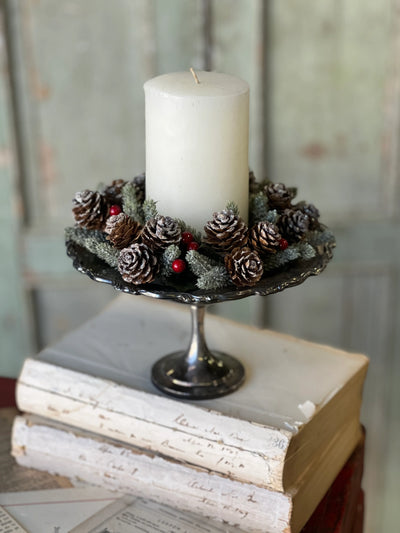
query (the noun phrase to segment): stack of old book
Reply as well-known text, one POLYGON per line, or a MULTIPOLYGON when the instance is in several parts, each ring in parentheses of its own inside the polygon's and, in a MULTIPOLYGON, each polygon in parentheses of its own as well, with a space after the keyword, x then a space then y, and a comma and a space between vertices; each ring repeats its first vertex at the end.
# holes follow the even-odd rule
MULTIPOLYGON (((12 437, 12 453, 20 464, 64 475, 125 493, 135 494, 219 520, 248 532, 300 532, 349 459, 362 441, 360 414, 363 386, 368 364, 368 358, 271 332, 248 327, 210 315, 206 319, 206 336, 210 348, 236 355, 246 367, 246 382, 238 391, 222 398, 198 402, 181 401, 164 396, 150 382, 151 365, 163 355, 184 348, 189 338, 190 318, 186 306, 147 298, 120 295, 107 309, 34 359, 26 360, 17 384, 17 404, 23 415, 15 419, 12 437)), ((358 497, 361 476, 359 472, 356 492, 358 497)))

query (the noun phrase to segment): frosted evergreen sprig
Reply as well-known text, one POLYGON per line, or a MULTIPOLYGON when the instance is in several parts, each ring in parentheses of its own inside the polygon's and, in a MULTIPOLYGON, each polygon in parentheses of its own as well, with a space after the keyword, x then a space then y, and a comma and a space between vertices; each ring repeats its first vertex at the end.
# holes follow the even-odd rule
POLYGON ((326 228, 321 231, 319 230, 311 231, 306 234, 306 239, 309 244, 314 247, 324 246, 325 245, 334 242, 335 238, 333 234, 330 230, 326 228))
POLYGON ((153 218, 156 218, 158 215, 157 205, 156 201, 155 201, 151 199, 146 199, 143 203, 142 207, 143 219, 143 223, 145 223, 153 218))
POLYGON ((314 247, 307 242, 305 241, 290 246, 286 249, 270 255, 264 258, 263 262, 265 271, 269 271, 277 269, 282 267, 288 263, 295 260, 300 258, 305 260, 309 260, 316 256, 316 252, 314 247))
POLYGON ((103 260, 112 267, 116 268, 118 264, 119 250, 115 249, 110 243, 106 242, 99 242, 94 239, 87 243, 87 249, 93 253, 98 257, 103 260))
POLYGON ((196 285, 199 289, 210 290, 217 290, 227 285, 231 281, 224 265, 219 264, 218 262, 194 250, 189 250, 186 255, 186 260, 192 273, 197 277, 196 285))
POLYGON ((202 275, 197 278, 196 285, 199 289, 210 290, 217 290, 224 287, 228 285, 230 280, 228 273, 225 267, 221 265, 213 267, 202 275))
POLYGON ((74 226, 72 227, 67 227, 65 230, 65 241, 72 240, 78 244, 84 246, 85 239, 90 238, 94 238, 101 242, 106 242, 106 234, 99 230, 89 230, 85 228, 78 226, 74 226))
POLYGON ((275 224, 277 223, 279 216, 279 215, 276 209, 272 209, 274 210, 269 210, 267 213, 267 215, 265 220, 270 223, 275 224))
POLYGON ((300 257, 305 260, 309 260, 315 257, 316 253, 315 249, 312 245, 307 242, 302 242, 297 245, 300 255, 300 257))
POLYGON ((250 225, 253 225, 261 221, 267 220, 269 211, 270 211, 268 203, 268 198, 261 192, 258 193, 253 195, 250 195, 249 204, 250 221, 250 225))
POLYGON ((144 215, 143 211, 144 209, 144 205, 142 206, 138 200, 137 193, 135 185, 131 181, 122 187, 122 200, 123 212, 141 224, 145 223, 144 222, 144 215))
POLYGON ((191 270, 196 277, 202 276, 211 270, 213 267, 218 266, 218 262, 194 250, 189 250, 187 253, 185 258, 191 270))
POLYGON ((70 227, 65 230, 65 237, 67 241, 70 240, 82 246, 95 255, 106 262, 106 263, 112 267, 117 267, 119 254, 119 250, 113 247, 105 238, 104 234, 99 231, 93 231, 80 228, 70 227))
POLYGON ((240 214, 240 211, 238 206, 235 202, 231 201, 229 201, 226 206, 226 210, 229 211, 230 211, 237 216, 241 215, 240 214))
POLYGON ((172 262, 180 257, 181 253, 179 246, 175 245, 169 245, 163 252, 161 259, 161 269, 160 273, 161 277, 166 278, 173 274, 172 266, 172 262))
POLYGON ((288 263, 300 257, 300 252, 297 246, 291 246, 284 250, 279 251, 275 254, 271 254, 264 258, 263 262, 264 270, 265 272, 277 269, 282 267, 288 263))

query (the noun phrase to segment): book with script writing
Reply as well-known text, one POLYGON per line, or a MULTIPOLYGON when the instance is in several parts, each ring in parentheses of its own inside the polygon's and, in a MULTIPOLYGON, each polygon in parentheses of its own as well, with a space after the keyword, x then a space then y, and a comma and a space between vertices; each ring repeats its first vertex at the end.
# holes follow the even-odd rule
MULTIPOLYGON (((337 476, 336 465, 345 463, 349 456, 349 450, 354 450, 362 440, 361 429, 356 419, 348 422, 332 440, 327 449, 312 462, 305 476, 294 486, 284 493, 235 480, 223 475, 177 461, 110 439, 39 417, 27 415, 15 418, 12 434, 12 453, 20 465, 59 474, 123 493, 142 496, 172 506, 183 511, 190 511, 250 533, 299 533, 337 476)), ((361 477, 357 480, 355 475, 353 483, 359 488, 361 477)), ((351 531, 333 528, 329 531, 351 531)), ((340 509, 336 508, 336 515, 340 515, 340 509)))
MULTIPOLYGON (((151 384, 150 375, 152 364, 165 354, 185 348, 189 340, 190 320, 188 306, 141 297, 121 295, 104 311, 53 346, 45 349, 37 358, 26 361, 17 383, 17 403, 21 411, 35 414, 160 454, 166 457, 227 476, 233 480, 284 493, 303 479, 311 463, 331 453, 335 476, 344 463, 334 459, 331 443, 350 424, 359 419, 363 385, 368 365, 366 356, 346 352, 279 334, 242 325, 209 315, 205 325, 207 340, 210 348, 229 353, 239 358, 246 368, 246 380, 243 386, 233 394, 213 400, 197 402, 180 401, 164 396, 151 384)), ((352 450, 347 447, 342 456, 348 456, 352 450)))

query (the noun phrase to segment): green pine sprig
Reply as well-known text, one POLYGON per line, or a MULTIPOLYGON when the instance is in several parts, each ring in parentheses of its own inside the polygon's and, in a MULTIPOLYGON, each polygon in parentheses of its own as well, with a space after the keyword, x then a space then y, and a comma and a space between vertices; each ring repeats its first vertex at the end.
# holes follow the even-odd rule
POLYGON ((154 200, 150 199, 146 199, 143 203, 142 205, 143 219, 143 223, 145 223, 150 220, 150 219, 155 218, 158 216, 157 204, 154 200))
POLYGON ((186 257, 185 257, 191 271, 197 278, 196 285, 199 289, 212 290, 217 290, 227 285, 230 279, 224 265, 222 265, 216 261, 194 250, 187 251, 186 257))
POLYGON ((178 245, 169 245, 163 252, 161 259, 161 264, 160 277, 167 278, 173 274, 172 265, 173 261, 179 258, 181 254, 181 251, 178 245))
POLYGON ((226 210, 231 212, 237 216, 240 216, 240 211, 238 206, 235 202, 231 201, 229 201, 226 206, 226 210))
POLYGON ((217 262, 209 257, 202 254, 197 251, 193 250, 189 250, 186 254, 185 258, 191 270, 196 277, 200 277, 212 269, 213 267, 218 266, 217 262))
POLYGON ((228 273, 225 267, 221 265, 213 267, 202 275, 197 278, 196 285, 199 289, 210 290, 217 290, 227 286, 230 280, 228 273))
POLYGON ((139 201, 137 197, 137 192, 134 183, 129 182, 124 185, 121 192, 122 196, 122 200, 123 212, 130 217, 136 221, 143 225, 144 223, 144 216, 143 207, 139 201))
POLYGON ((323 227, 322 230, 317 230, 311 231, 307 233, 306 238, 307 242, 312 246, 318 248, 316 247, 323 246, 335 242, 335 238, 332 232, 328 229, 323 227))
POLYGON ((258 223, 258 222, 268 220, 269 213, 270 211, 268 202, 268 198, 262 192, 256 194, 250 195, 249 204, 250 224, 251 226, 258 223))
POLYGON ((66 241, 72 241, 81 246, 82 246, 95 255, 106 262, 109 265, 114 268, 118 265, 119 250, 113 247, 105 238, 104 233, 97 231, 87 230, 83 228, 74 227, 70 227, 65 229, 65 237, 66 241))

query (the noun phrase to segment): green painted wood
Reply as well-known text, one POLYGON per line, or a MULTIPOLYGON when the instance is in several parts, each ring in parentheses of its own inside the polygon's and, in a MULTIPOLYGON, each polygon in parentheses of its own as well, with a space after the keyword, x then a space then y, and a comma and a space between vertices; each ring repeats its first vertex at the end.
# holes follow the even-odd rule
POLYGON ((399 414, 400 398, 400 389, 399 385, 400 369, 400 329, 398 326, 400 322, 400 274, 398 273, 392 276, 392 282, 391 286, 392 296, 392 301, 390 321, 390 325, 392 334, 388 340, 390 350, 392 354, 392 359, 391 364, 388 370, 390 376, 386 383, 390 393, 387 406, 386 417, 389 421, 381 437, 386 442, 386 459, 383 472, 384 484, 382 492, 376 496, 379 501, 381 510, 380 521, 379 527, 381 531, 397 531, 399 520, 398 500, 400 473, 399 451, 400 433, 400 418, 399 414))
POLYGON ((268 105, 266 116, 270 122, 270 159, 268 163, 269 175, 275 179, 299 186, 302 197, 315 202, 331 222, 345 217, 351 218, 376 216, 385 211, 385 196, 381 181, 381 145, 384 122, 383 111, 391 27, 391 0, 377 2, 373 0, 341 2, 322 0, 311 5, 306 1, 290 0, 285 2, 275 1, 271 3, 269 74, 267 91, 268 105))
POLYGON ((155 0, 154 5, 154 28, 153 43, 149 42, 155 49, 155 68, 154 75, 172 72, 188 70, 192 67, 199 70, 204 69, 205 42, 203 28, 205 12, 204 11, 203 0, 193 0, 189 2, 185 0, 155 0))
POLYGON ((14 377, 18 375, 23 359, 31 353, 32 348, 27 303, 20 263, 19 246, 20 199, 17 192, 15 154, 12 129, 11 103, 9 97, 9 82, 3 14, 0 10, 0 224, 1 228, 0 237, 1 260, 0 267, 0 376, 14 377))
POLYGON ((106 182, 118 177, 130 177, 144 170, 144 103, 143 84, 154 72, 154 51, 149 45, 152 28, 151 4, 144 0, 109 2, 105 0, 90 0, 84 3, 46 0, 40 3, 19 1, 16 5, 16 15, 20 20, 23 32, 16 36, 21 50, 19 68, 22 72, 20 92, 28 99, 29 114, 34 115, 36 120, 24 124, 35 141, 34 161, 36 168, 34 175, 27 175, 30 187, 36 191, 28 201, 32 203, 33 225, 43 226, 57 224, 62 227, 70 218, 71 199, 77 190, 96 187, 99 182, 106 182))
POLYGON ((400 227, 398 220, 387 219, 385 220, 366 220, 361 221, 349 220, 346 225, 334 226, 333 229, 337 242, 337 247, 335 251, 335 263, 343 265, 347 264, 355 266, 358 265, 362 268, 381 268, 385 266, 392 266, 395 268, 400 268, 400 242, 399 237, 400 227))
POLYGON ((264 136, 264 56, 266 52, 263 47, 264 41, 264 2, 260 0, 253 0, 249 2, 242 2, 235 0, 213 0, 212 5, 212 63, 215 70, 239 76, 248 82, 250 86, 250 127, 249 150, 249 165, 259 179, 264 179, 264 151, 265 147, 264 136))

